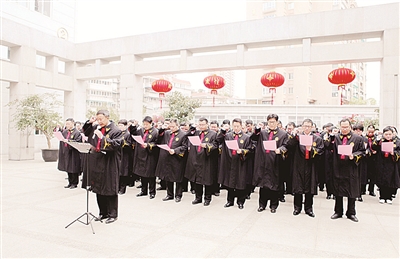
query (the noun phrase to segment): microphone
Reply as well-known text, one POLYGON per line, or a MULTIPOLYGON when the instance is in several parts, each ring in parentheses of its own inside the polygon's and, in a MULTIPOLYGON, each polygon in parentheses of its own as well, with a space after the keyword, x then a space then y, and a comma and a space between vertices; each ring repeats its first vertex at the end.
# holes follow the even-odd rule
MULTIPOLYGON (((97 130, 100 130, 101 128, 101 126, 99 124, 97 127, 97 130)), ((96 134, 93 133, 92 139, 94 139, 96 135, 96 134)))

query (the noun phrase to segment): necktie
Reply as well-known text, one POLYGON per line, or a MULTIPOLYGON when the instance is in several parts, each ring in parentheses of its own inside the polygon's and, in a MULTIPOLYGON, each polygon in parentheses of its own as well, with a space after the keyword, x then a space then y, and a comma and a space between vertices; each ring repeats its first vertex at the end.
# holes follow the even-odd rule
MULTIPOLYGON (((271 130, 269 134, 269 140, 272 140, 273 136, 273 131, 271 130)), ((270 153, 270 150, 266 150, 266 153, 270 153)))
POLYGON ((306 146, 305 155, 305 159, 308 160, 309 158, 309 151, 306 146))
POLYGON ((175 133, 172 133, 169 141, 168 146, 171 148, 172 143, 175 136, 175 133))
MULTIPOLYGON (((237 151, 236 150, 232 150, 232 155, 236 155, 237 153, 237 151)), ((235 134, 235 138, 233 139, 238 140, 238 134, 235 134)))
POLYGON ((145 132, 142 138, 145 143, 146 138, 148 134, 148 130, 145 130, 145 132))
MULTIPOLYGON (((71 133, 68 129, 68 133, 66 139, 67 140, 69 140, 71 133)), ((63 145, 66 147, 69 145, 66 143, 63 145)))
POLYGON ((368 138, 369 149, 372 151, 372 138, 368 138))
MULTIPOLYGON (((98 138, 97 146, 96 147, 96 151, 99 152, 100 152, 101 148, 101 138, 98 138)), ((101 131, 104 137, 105 130, 104 126, 102 129, 101 127, 101 131)))
MULTIPOLYGON (((203 131, 200 135, 200 142, 202 142, 204 138, 204 133, 203 131)), ((199 144, 197 151, 200 152, 201 151, 201 147, 199 144)))
MULTIPOLYGON (((344 136, 343 138, 342 145, 346 145, 347 143, 347 136, 344 136)), ((345 159, 345 155, 341 155, 340 159, 343 160, 345 159)))

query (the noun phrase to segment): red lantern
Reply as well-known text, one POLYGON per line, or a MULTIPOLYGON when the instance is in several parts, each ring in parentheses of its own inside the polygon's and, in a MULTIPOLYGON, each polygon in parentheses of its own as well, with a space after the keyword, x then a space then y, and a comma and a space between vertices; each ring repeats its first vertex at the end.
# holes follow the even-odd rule
POLYGON ((273 71, 263 75, 261 78, 261 83, 265 86, 269 88, 269 92, 271 93, 272 97, 271 103, 273 106, 273 94, 276 93, 276 88, 282 86, 285 81, 285 80, 284 76, 279 73, 273 71))
MULTIPOLYGON (((215 95, 217 94, 217 90, 223 88, 225 85, 225 81, 223 77, 219 76, 215 75, 207 76, 203 81, 204 85, 208 88, 211 89, 211 94, 215 95)), ((215 97, 213 97, 213 107, 215 104, 215 97)))
POLYGON ((164 98, 166 93, 172 90, 172 85, 169 81, 162 79, 161 79, 154 81, 152 84, 152 88, 154 91, 159 93, 160 101, 160 109, 162 109, 162 99, 160 98, 164 98))
POLYGON ((342 106, 343 102, 343 97, 342 92, 345 91, 345 85, 352 82, 355 78, 355 73, 353 70, 346 68, 339 68, 330 72, 328 76, 328 80, 333 84, 337 84, 338 86, 338 91, 342 91, 340 93, 340 103, 342 106))

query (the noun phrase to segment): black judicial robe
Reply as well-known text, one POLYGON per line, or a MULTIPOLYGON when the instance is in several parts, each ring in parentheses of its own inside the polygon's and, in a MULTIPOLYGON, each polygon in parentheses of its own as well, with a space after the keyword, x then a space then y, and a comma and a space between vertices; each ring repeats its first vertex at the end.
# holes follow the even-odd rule
MULTIPOLYGON (((81 173, 81 163, 80 152, 71 146, 61 141, 60 140, 59 148, 58 170, 67 172, 68 173, 81 173)), ((82 137, 80 131, 75 128, 69 130, 66 129, 62 131, 63 138, 67 138, 69 131, 70 133, 68 140, 70 142, 82 142, 82 137)))
POLYGON ((339 134, 335 134, 333 142, 329 137, 326 141, 329 141, 329 145, 327 145, 328 150, 333 150, 332 159, 332 180, 333 194, 336 196, 340 196, 352 198, 356 198, 360 196, 360 189, 361 187, 358 166, 365 152, 365 150, 362 137, 357 135, 353 133, 349 133, 348 135, 347 145, 352 145, 353 149, 352 153, 354 157, 351 161, 347 155, 344 160, 340 159, 341 155, 338 154, 338 145, 342 145, 343 141, 343 135, 339 134))
POLYGON ((284 156, 287 151, 288 136, 286 132, 280 129, 275 129, 277 130, 273 130, 273 136, 272 140, 276 140, 277 144, 276 143, 277 149, 280 149, 280 154, 276 154, 275 151, 270 151, 268 154, 264 148, 263 141, 269 140, 270 130, 262 130, 258 133, 256 132, 251 135, 252 140, 256 141, 256 145, 254 166, 253 185, 257 187, 262 187, 267 188, 274 191, 279 191, 282 180, 281 171, 282 166, 281 165, 284 156))
POLYGON ((373 149, 372 147, 373 143, 376 139, 376 137, 374 135, 371 139, 371 144, 369 144, 368 138, 367 136, 365 141, 368 143, 367 149, 367 153, 365 157, 366 162, 367 178, 368 180, 369 178, 371 182, 374 183, 376 182, 376 154, 374 154, 372 153, 373 149))
POLYGON ((363 136, 362 136, 364 148, 365 148, 365 152, 363 153, 363 157, 360 162, 359 166, 360 182, 361 185, 366 185, 367 183, 368 175, 367 158, 371 155, 370 152, 370 148, 368 144, 368 138, 363 136))
POLYGON ((376 183, 378 187, 387 187, 396 189, 400 187, 400 173, 399 169, 400 157, 400 141, 394 138, 392 142, 394 147, 393 150, 394 155, 392 156, 389 152, 385 158, 385 152, 381 152, 381 142, 388 142, 386 139, 378 141, 375 140, 372 145, 373 149, 377 151, 376 156, 376 183))
MULTIPOLYGON (((182 182, 183 180, 186 160, 183 159, 187 149, 187 140, 186 133, 180 130, 175 131, 175 135, 170 148, 174 150, 175 153, 172 155, 167 151, 160 148, 158 161, 155 175, 161 179, 170 182, 182 182)), ((173 133, 169 130, 160 129, 157 144, 169 144, 173 133)))
POLYGON ((94 130, 97 129, 97 125, 94 126, 86 122, 83 127, 84 133, 88 138, 88 142, 93 146, 91 151, 86 157, 85 162, 83 167, 84 171, 84 176, 81 187, 86 188, 86 178, 89 173, 89 185, 94 193, 106 196, 118 195, 119 183, 119 174, 121 158, 121 151, 122 131, 111 121, 109 125, 105 126, 105 133, 100 145, 100 152, 96 152, 95 149, 99 138, 94 134, 94 130), (87 172, 88 168, 87 162, 89 165, 89 172, 87 172))
POLYGON ((122 151, 121 158, 121 163, 120 176, 132 176, 133 174, 133 158, 134 144, 136 143, 131 143, 133 139, 129 137, 130 134, 128 130, 126 130, 122 132, 121 151, 122 151))
MULTIPOLYGON (((135 143, 133 163, 133 173, 141 177, 155 177, 155 170, 157 165, 158 155, 158 147, 156 147, 156 143, 158 136, 158 130, 153 127, 149 129, 148 133, 144 142, 148 144, 146 148, 143 148, 139 143, 135 143)), ((142 127, 130 133, 133 135, 137 135, 143 138, 145 131, 142 127)))
POLYGON ((247 162, 247 155, 251 152, 252 144, 249 136, 241 132, 238 135, 238 145, 242 152, 241 154, 232 155, 232 150, 227 147, 225 140, 235 140, 235 133, 233 132, 226 133, 226 131, 222 130, 217 134, 217 141, 221 146, 222 151, 221 154, 221 160, 219 170, 218 183, 224 186, 240 190, 246 190, 246 180, 248 171, 247 162))
POLYGON ((309 152, 309 159, 305 159, 306 153, 306 146, 300 145, 299 139, 299 135, 295 136, 290 135, 288 143, 288 149, 293 151, 293 167, 291 167, 292 181, 292 194, 301 194, 310 193, 314 195, 317 195, 318 176, 316 160, 323 154, 324 150, 324 144, 322 138, 312 133, 313 141, 311 149, 309 152))
MULTIPOLYGON (((193 146, 188 139, 188 157, 186 165, 185 173, 185 177, 190 181, 203 185, 213 185, 214 174, 218 173, 216 172, 215 168, 217 168, 218 159, 214 151, 219 148, 216 139, 217 133, 208 129, 209 130, 204 131, 204 137, 202 142, 207 144, 206 148, 201 148, 199 153, 198 150, 198 146, 193 146)), ((187 136, 199 136, 200 138, 201 131, 197 130, 194 133, 188 132, 187 136)))

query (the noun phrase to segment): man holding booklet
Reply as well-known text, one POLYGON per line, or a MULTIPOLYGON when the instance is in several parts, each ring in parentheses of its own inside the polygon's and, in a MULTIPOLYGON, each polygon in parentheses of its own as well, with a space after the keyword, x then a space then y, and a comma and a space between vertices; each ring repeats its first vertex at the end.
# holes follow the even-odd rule
POLYGON ((351 132, 352 129, 350 119, 343 119, 339 122, 340 126, 340 134, 332 135, 325 141, 329 141, 329 145, 327 145, 327 150, 333 150, 332 173, 333 194, 335 195, 335 206, 334 210, 335 212, 331 217, 331 219, 337 219, 342 217, 343 213, 343 197, 348 197, 348 204, 346 214, 347 218, 355 222, 359 222, 356 216, 355 205, 356 198, 360 196, 360 178, 358 166, 365 151, 364 143, 362 138, 356 134, 351 132))

